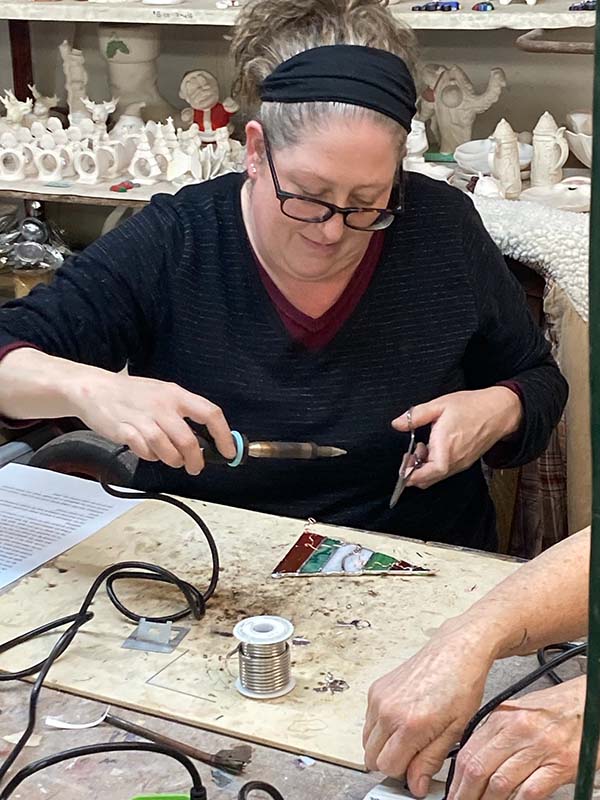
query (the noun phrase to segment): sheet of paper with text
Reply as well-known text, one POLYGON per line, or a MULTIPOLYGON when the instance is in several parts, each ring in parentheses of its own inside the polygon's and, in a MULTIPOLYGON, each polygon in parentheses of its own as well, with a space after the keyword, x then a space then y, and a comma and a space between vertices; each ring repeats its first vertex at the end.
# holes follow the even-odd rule
POLYGON ((115 498, 107 494, 98 483, 37 468, 11 463, 0 469, 0 590, 59 555, 99 530, 136 505, 141 501, 115 498))

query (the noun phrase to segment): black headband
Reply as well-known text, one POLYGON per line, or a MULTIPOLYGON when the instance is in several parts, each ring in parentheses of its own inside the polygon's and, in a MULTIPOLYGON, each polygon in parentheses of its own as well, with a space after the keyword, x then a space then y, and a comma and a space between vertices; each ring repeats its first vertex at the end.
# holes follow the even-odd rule
POLYGON ((416 111, 416 91, 413 79, 405 63, 400 57, 383 50, 365 46, 344 44, 319 47, 302 52, 280 64, 262 83, 260 93, 261 100, 267 102, 294 103, 324 101, 345 103, 375 110, 397 121, 408 132, 411 126, 411 120, 416 111))

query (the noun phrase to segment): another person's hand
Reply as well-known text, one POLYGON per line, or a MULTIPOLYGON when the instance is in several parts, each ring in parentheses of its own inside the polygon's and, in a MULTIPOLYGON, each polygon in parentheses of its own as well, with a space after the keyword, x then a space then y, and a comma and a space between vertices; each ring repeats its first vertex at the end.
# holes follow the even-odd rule
POLYGON ((486 678, 495 656, 483 625, 476 623, 470 630, 451 621, 420 651, 396 669, 376 681, 370 688, 363 738, 366 767, 396 777, 406 776, 411 791, 417 796, 425 796, 431 777, 439 771, 448 753, 458 742, 469 720, 480 706, 486 678))
POLYGON ((457 758, 456 770, 448 800, 509 800, 543 800, 562 785, 574 782, 576 777, 581 736, 586 683, 585 675, 554 687, 531 693, 521 698, 505 702, 494 711, 483 725, 475 731, 457 758))
MULTIPOLYGON (((406 485, 425 489, 437 482, 470 467, 496 443, 518 430, 522 417, 522 406, 519 398, 509 387, 495 386, 486 389, 460 392, 445 395, 427 403, 415 406, 411 410, 413 428, 431 425, 427 461, 418 469, 413 471, 406 485)), ((392 421, 393 427, 400 431, 410 430, 408 417, 404 414, 392 421)))
POLYGON ((228 459, 235 458, 236 450, 229 426, 220 408, 202 396, 196 395, 175 384, 151 379, 130 376, 124 373, 117 374, 86 367, 85 379, 81 380, 81 367, 77 373, 77 388, 74 393, 75 413, 88 427, 114 442, 127 445, 140 458, 151 461, 159 460, 172 467, 184 467, 189 474, 196 475, 204 468, 204 459, 197 439, 185 418, 207 426, 221 454, 228 459))

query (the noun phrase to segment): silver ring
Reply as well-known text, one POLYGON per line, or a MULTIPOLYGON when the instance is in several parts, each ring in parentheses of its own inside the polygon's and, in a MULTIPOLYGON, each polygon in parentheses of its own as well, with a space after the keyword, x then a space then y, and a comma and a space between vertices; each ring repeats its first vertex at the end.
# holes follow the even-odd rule
POLYGON ((412 412, 412 407, 408 409, 406 413, 406 417, 408 422, 409 428, 412 432, 413 429, 412 412))

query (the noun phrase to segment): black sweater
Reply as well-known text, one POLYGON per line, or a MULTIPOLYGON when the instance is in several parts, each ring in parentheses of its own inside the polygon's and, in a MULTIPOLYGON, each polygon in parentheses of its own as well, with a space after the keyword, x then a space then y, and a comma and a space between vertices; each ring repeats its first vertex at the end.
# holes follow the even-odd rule
POLYGON ((220 405, 232 427, 255 439, 311 440, 348 449, 348 456, 316 462, 253 461, 240 468, 209 466, 198 478, 160 464, 142 462, 136 477, 136 485, 268 512, 482 548, 495 546, 494 514, 479 463, 425 491, 408 488, 393 511, 387 507, 408 437, 391 430, 390 421, 411 406, 466 388, 481 388, 509 378, 519 381, 524 405, 524 423, 495 466, 517 466, 541 454, 566 402, 567 386, 549 354, 549 347, 527 311, 523 293, 485 230, 470 200, 457 190, 413 173, 407 177, 405 211, 388 230, 382 256, 371 283, 353 314, 328 346, 314 353, 292 341, 261 283, 243 224, 240 201, 241 175, 231 175, 183 189, 176 196, 156 195, 148 207, 85 250, 58 273, 54 283, 0 309, 0 347, 19 339, 31 342, 50 354, 116 371, 128 363, 130 373, 174 382, 220 405))

